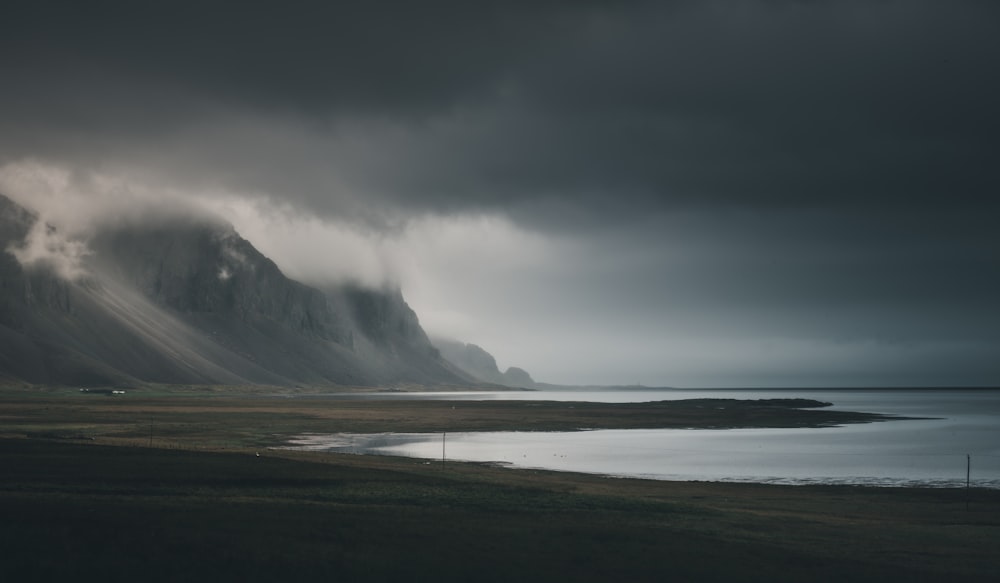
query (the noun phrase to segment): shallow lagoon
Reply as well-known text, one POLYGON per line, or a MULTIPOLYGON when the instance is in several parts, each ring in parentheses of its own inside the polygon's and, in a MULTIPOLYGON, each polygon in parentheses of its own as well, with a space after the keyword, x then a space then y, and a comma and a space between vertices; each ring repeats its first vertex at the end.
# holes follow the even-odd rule
POLYGON ((794 396, 832 402, 835 409, 935 418, 885 422, 816 429, 725 429, 596 430, 573 432, 483 432, 436 434, 356 434, 302 435, 291 441, 290 446, 325 451, 408 456, 440 461, 443 455, 449 460, 487 462, 523 467, 670 480, 703 480, 801 484, 826 483, 901 486, 965 486, 967 454, 971 456, 971 483, 977 487, 1000 488, 1000 391, 968 390, 808 390, 798 391, 640 390, 632 391, 558 391, 463 393, 375 393, 365 398, 478 400, 491 399, 634 402, 695 398, 777 398, 794 396))

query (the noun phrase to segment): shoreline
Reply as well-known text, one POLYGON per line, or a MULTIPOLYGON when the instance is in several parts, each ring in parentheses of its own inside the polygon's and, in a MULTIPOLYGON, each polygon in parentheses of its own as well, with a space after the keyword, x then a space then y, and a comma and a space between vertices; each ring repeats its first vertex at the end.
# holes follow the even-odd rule
POLYGON ((510 470, 472 463, 429 464, 409 458, 243 449, 179 449, 18 438, 0 440, 0 510, 7 519, 0 525, 6 560, 0 563, 0 575, 11 580, 111 577, 117 580, 239 581, 344 579, 364 581, 411 580, 418 574, 438 580, 605 581, 624 575, 627 580, 715 580, 784 582, 814 580, 884 581, 887 577, 927 581, 987 580, 1000 566, 996 550, 1000 525, 1000 492, 984 490, 802 486, 709 482, 671 482, 538 470, 510 470))
POLYGON ((637 403, 609 403, 580 401, 460 400, 277 398, 254 395, 145 395, 139 392, 112 394, 67 391, 50 393, 0 392, 0 414, 5 418, 0 435, 83 438, 112 443, 146 438, 152 429, 155 439, 206 445, 262 447, 281 444, 287 437, 304 433, 420 433, 498 431, 576 431, 588 429, 703 429, 829 427, 843 424, 904 421, 918 418, 830 409, 827 403, 806 399, 691 399, 637 403))
MULTIPOLYGON (((310 447, 293 443, 302 436, 361 436, 362 443, 346 445, 344 451, 365 450, 365 437, 417 434, 434 436, 444 433, 544 432, 567 433, 601 430, 656 430, 799 429, 826 428, 850 424, 902 422, 921 418, 835 410, 827 403, 809 399, 787 398, 742 400, 709 398, 629 403, 497 400, 493 401, 323 398, 280 399, 258 396, 108 394, 74 391, 61 394, 14 395, 0 392, 1 437, 100 444, 197 450, 272 449, 302 450, 310 447)), ((703 473, 682 470, 678 476, 653 476, 637 472, 619 472, 575 466, 561 469, 627 477, 648 477, 659 480, 727 480, 716 472, 703 473)), ((558 464, 521 464, 521 455, 508 459, 514 469, 543 467, 558 468, 558 464)), ((783 478, 766 475, 750 480, 731 475, 732 483, 762 483, 783 478)), ((820 483, 833 483, 844 476, 833 476, 820 483)), ((867 480, 859 478, 846 483, 862 483, 867 480)), ((438 459, 430 455, 412 459, 438 459)), ((475 458, 468 463, 488 461, 475 458)))

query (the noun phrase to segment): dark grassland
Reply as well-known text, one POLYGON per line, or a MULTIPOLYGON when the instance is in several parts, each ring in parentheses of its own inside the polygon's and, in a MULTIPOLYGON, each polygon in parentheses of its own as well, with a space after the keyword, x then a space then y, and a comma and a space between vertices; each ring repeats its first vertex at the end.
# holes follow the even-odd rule
MULTIPOLYGON (((104 396, 4 391, 0 401, 0 581, 789 581, 820 580, 985 581, 1000 573, 1000 491, 972 490, 967 511, 965 491, 663 482, 496 468, 483 465, 259 449, 300 431, 454 430, 487 427, 517 417, 529 427, 548 428, 546 419, 573 418, 578 410, 545 403, 539 415, 493 402, 478 408, 467 402, 346 401, 215 397, 104 396)), ((716 403, 700 403, 703 424, 762 424, 772 413, 745 411, 734 418, 716 403)), ((651 416, 693 426, 691 416, 661 412, 651 416)))
POLYGON ((516 431, 566 431, 589 429, 781 427, 816 427, 897 419, 876 414, 825 410, 820 402, 803 399, 738 400, 726 399, 703 399, 641 403, 618 403, 525 401, 353 400, 312 397, 177 393, 167 394, 135 392, 117 396, 67 390, 42 392, 0 390, 0 435, 86 439, 103 443, 147 445, 151 428, 156 445, 196 445, 205 447, 278 446, 291 436, 303 433, 369 432, 516 431))

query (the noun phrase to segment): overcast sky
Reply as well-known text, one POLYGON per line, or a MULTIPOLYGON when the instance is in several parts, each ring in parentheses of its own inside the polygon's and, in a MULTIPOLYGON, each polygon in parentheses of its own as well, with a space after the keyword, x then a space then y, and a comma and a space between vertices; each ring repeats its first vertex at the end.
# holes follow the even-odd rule
POLYGON ((124 215, 197 205, 222 215, 290 275, 314 284, 355 278, 374 285, 397 283, 429 332, 481 344, 504 366, 522 366, 543 382, 688 386, 1000 385, 1000 3, 986 0, 551 2, 199 2, 23 2, 5 6, 0 23, 0 191, 37 208, 68 231, 124 215))

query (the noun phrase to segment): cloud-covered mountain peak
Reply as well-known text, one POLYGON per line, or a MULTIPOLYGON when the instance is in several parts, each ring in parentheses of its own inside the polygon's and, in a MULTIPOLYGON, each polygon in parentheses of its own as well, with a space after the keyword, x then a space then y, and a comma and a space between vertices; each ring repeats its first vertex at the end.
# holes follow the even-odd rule
POLYGON ((83 245, 80 264, 87 272, 87 278, 68 278, 57 270, 35 270, 22 263, 16 253, 38 226, 38 217, 9 199, 0 198, 2 240, 7 250, 0 261, 0 341, 7 356, 0 359, 0 377, 38 383, 87 384, 146 382, 220 384, 386 385, 395 383, 444 384, 467 382, 466 378, 440 359, 399 290, 374 290, 350 284, 321 290, 288 279, 276 265, 226 223, 205 218, 135 221, 106 226, 94 232, 83 245))

